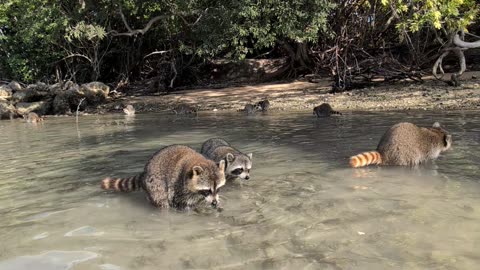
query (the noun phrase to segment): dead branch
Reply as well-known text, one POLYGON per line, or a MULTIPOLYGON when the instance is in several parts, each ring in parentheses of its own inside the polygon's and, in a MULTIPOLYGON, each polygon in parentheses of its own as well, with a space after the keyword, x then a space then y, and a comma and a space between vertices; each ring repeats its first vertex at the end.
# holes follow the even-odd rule
POLYGON ((477 48, 480 47, 480 40, 473 42, 466 42, 460 39, 460 38, 459 34, 455 34, 455 35, 453 38, 453 44, 454 44, 459 47, 467 49, 473 48, 477 48))
POLYGON ((151 28, 154 23, 162 19, 164 19, 168 16, 163 15, 154 17, 155 18, 150 19, 150 20, 143 29, 137 29, 133 30, 128 24, 124 15, 121 9, 119 9, 119 13, 122 19, 122 20, 128 31, 129 32, 119 33, 113 30, 112 35, 115 36, 135 36, 139 34, 143 35, 151 28))
POLYGON ((165 50, 163 51, 155 51, 146 55, 145 57, 144 55, 144 59, 150 56, 158 54, 163 54, 171 52, 173 50, 165 50))
POLYGON ((170 82, 170 83, 169 87, 172 88, 173 88, 173 85, 175 80, 177 76, 177 72, 174 61, 171 62, 171 67, 174 73, 174 75, 170 82))

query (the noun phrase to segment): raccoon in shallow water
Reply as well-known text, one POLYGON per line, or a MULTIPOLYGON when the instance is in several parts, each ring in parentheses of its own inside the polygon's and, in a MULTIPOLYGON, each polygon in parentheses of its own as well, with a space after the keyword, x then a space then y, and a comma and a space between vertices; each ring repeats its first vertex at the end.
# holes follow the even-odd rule
POLYGON ((201 154, 210 159, 216 162, 225 161, 226 163, 226 170, 225 172, 227 180, 232 180, 238 177, 247 181, 250 177, 250 171, 252 167, 252 153, 246 155, 234 148, 228 143, 224 140, 219 138, 211 138, 203 143, 201 150, 201 154))
POLYGON ((36 123, 43 122, 44 119, 37 114, 33 112, 23 115, 23 117, 28 123, 36 123))
POLYGON ((340 112, 333 110, 331 106, 327 103, 324 103, 320 105, 315 107, 313 110, 313 115, 315 115, 318 117, 328 117, 334 114, 342 115, 340 112))
POLYGON ((268 110, 270 106, 270 102, 266 99, 264 100, 263 100, 257 103, 255 106, 257 110, 260 110, 264 112, 268 111, 268 110))
POLYGON ((127 116, 131 116, 135 115, 135 108, 131 105, 130 104, 126 106, 123 110, 123 111, 127 116))
POLYGON ((197 114, 197 112, 196 108, 194 108, 186 104, 181 104, 177 106, 173 109, 173 113, 182 115, 191 114, 197 114))
POLYGON ((447 131, 442 128, 438 122, 435 122, 431 128, 427 128, 419 127, 411 123, 399 123, 391 127, 382 137, 377 147, 377 151, 367 152, 350 157, 350 165, 353 167, 362 167, 370 164, 387 165, 415 166, 426 161, 435 159, 443 152, 449 149, 452 143, 452 137, 447 131))
POLYGON ((244 109, 240 110, 241 111, 246 113, 247 114, 254 114, 256 110, 256 109, 255 105, 250 104, 246 104, 248 105, 245 105, 244 109))
POLYGON ((171 207, 180 209, 189 208, 194 208, 203 202, 210 204, 216 208, 219 202, 218 194, 219 190, 226 182, 224 173, 225 167, 225 162, 221 161, 218 165, 213 162, 189 147, 181 145, 172 145, 163 148, 154 154, 147 163, 143 172, 135 176, 127 178, 105 178, 101 183, 102 189, 128 192, 142 188, 146 191, 148 200, 156 207, 165 208, 171 207))

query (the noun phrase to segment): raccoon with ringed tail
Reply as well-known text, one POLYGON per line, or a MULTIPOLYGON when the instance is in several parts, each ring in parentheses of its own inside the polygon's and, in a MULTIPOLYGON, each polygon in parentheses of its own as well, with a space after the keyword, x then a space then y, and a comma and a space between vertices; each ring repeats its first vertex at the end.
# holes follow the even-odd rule
POLYGON ((101 189, 128 192, 140 189, 144 190, 150 203, 159 208, 168 208, 170 207, 179 209, 194 208, 205 202, 216 208, 219 203, 218 191, 225 183, 225 162, 221 161, 218 165, 214 162, 208 159, 189 147, 181 145, 171 145, 161 149, 154 154, 147 163, 143 172, 135 176, 127 178, 112 178, 108 177, 102 180, 101 185, 101 189))
POLYGON ((324 103, 320 105, 315 107, 313 110, 313 115, 315 115, 318 117, 328 117, 334 114, 342 115, 343 114, 339 112, 334 110, 333 109, 330 104, 326 103, 324 103))
POLYGON ((200 153, 217 163, 223 161, 225 162, 225 172, 227 181, 232 180, 239 178, 246 180, 250 179, 250 171, 252 167, 252 153, 247 154, 247 155, 232 147, 229 143, 222 139, 218 138, 211 138, 203 143, 201 149, 200 153))
POLYGON ((438 122, 435 122, 432 127, 428 128, 419 127, 411 123, 403 122, 405 123, 399 123, 389 128, 382 137, 377 147, 377 151, 366 152, 350 157, 350 167, 363 167, 371 164, 384 165, 416 166, 429 160, 435 160, 443 152, 449 149, 452 143, 452 137, 447 131, 442 128, 438 122))

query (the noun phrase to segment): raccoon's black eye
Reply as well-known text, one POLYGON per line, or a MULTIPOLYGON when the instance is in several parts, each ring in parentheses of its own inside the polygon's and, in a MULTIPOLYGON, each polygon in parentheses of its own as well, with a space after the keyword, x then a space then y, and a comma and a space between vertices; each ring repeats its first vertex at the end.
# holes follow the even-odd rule
POLYGON ((201 195, 206 197, 210 195, 211 194, 212 194, 211 190, 202 190, 198 191, 199 195, 200 193, 201 195))
POLYGON ((237 175, 241 174, 243 172, 243 168, 237 168, 239 169, 234 169, 236 170, 232 171, 232 174, 237 175))

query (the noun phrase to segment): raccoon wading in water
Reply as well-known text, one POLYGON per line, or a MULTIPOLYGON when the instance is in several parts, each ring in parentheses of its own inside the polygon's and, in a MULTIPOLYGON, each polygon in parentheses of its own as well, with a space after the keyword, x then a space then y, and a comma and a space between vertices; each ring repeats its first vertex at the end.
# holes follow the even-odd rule
POLYGON ((270 102, 266 99, 264 100, 263 100, 257 103, 255 106, 258 110, 260 110, 264 112, 268 111, 268 110, 270 106, 270 102))
POLYGON ((182 115, 191 114, 197 114, 197 110, 194 108, 186 104, 181 104, 177 106, 173 109, 173 113, 182 115))
POLYGON ((213 160, 209 160, 189 147, 181 145, 172 145, 163 148, 155 153, 146 164, 143 172, 135 176, 127 178, 105 178, 101 183, 101 189, 127 192, 137 190, 141 188, 145 190, 148 199, 155 207, 166 208, 172 207, 178 209, 193 208, 205 202, 216 208, 219 202, 218 194, 219 190, 226 182, 224 173, 225 167, 225 162, 221 161, 218 166, 213 160))
POLYGON ((245 105, 244 109, 238 111, 246 112, 244 113, 248 114, 254 114, 256 110, 256 107, 255 106, 251 104, 246 104, 248 105, 245 105))
POLYGON ((318 106, 313 109, 313 115, 315 115, 318 117, 328 117, 334 114, 342 115, 343 114, 339 112, 332 109, 332 108, 328 103, 324 103, 318 106))
POLYGON ((222 139, 218 138, 213 138, 204 142, 201 149, 201 154, 210 159, 218 163, 218 162, 225 161, 226 163, 226 167, 225 172, 227 180, 233 180, 238 177, 247 181, 250 177, 249 173, 252 167, 252 153, 248 154, 247 155, 232 147, 229 143, 222 139))
POLYGON ((44 119, 37 114, 33 112, 31 112, 23 116, 23 118, 29 123, 36 123, 43 122, 44 119))
POLYGON ((382 137, 377 147, 377 151, 366 152, 350 157, 350 167, 359 167, 366 166, 370 164, 385 165, 415 166, 427 161, 436 159, 441 153, 449 149, 452 143, 452 138, 450 134, 440 126, 439 122, 435 122, 432 127, 428 128, 419 127, 411 123, 399 123, 389 128, 382 137))

